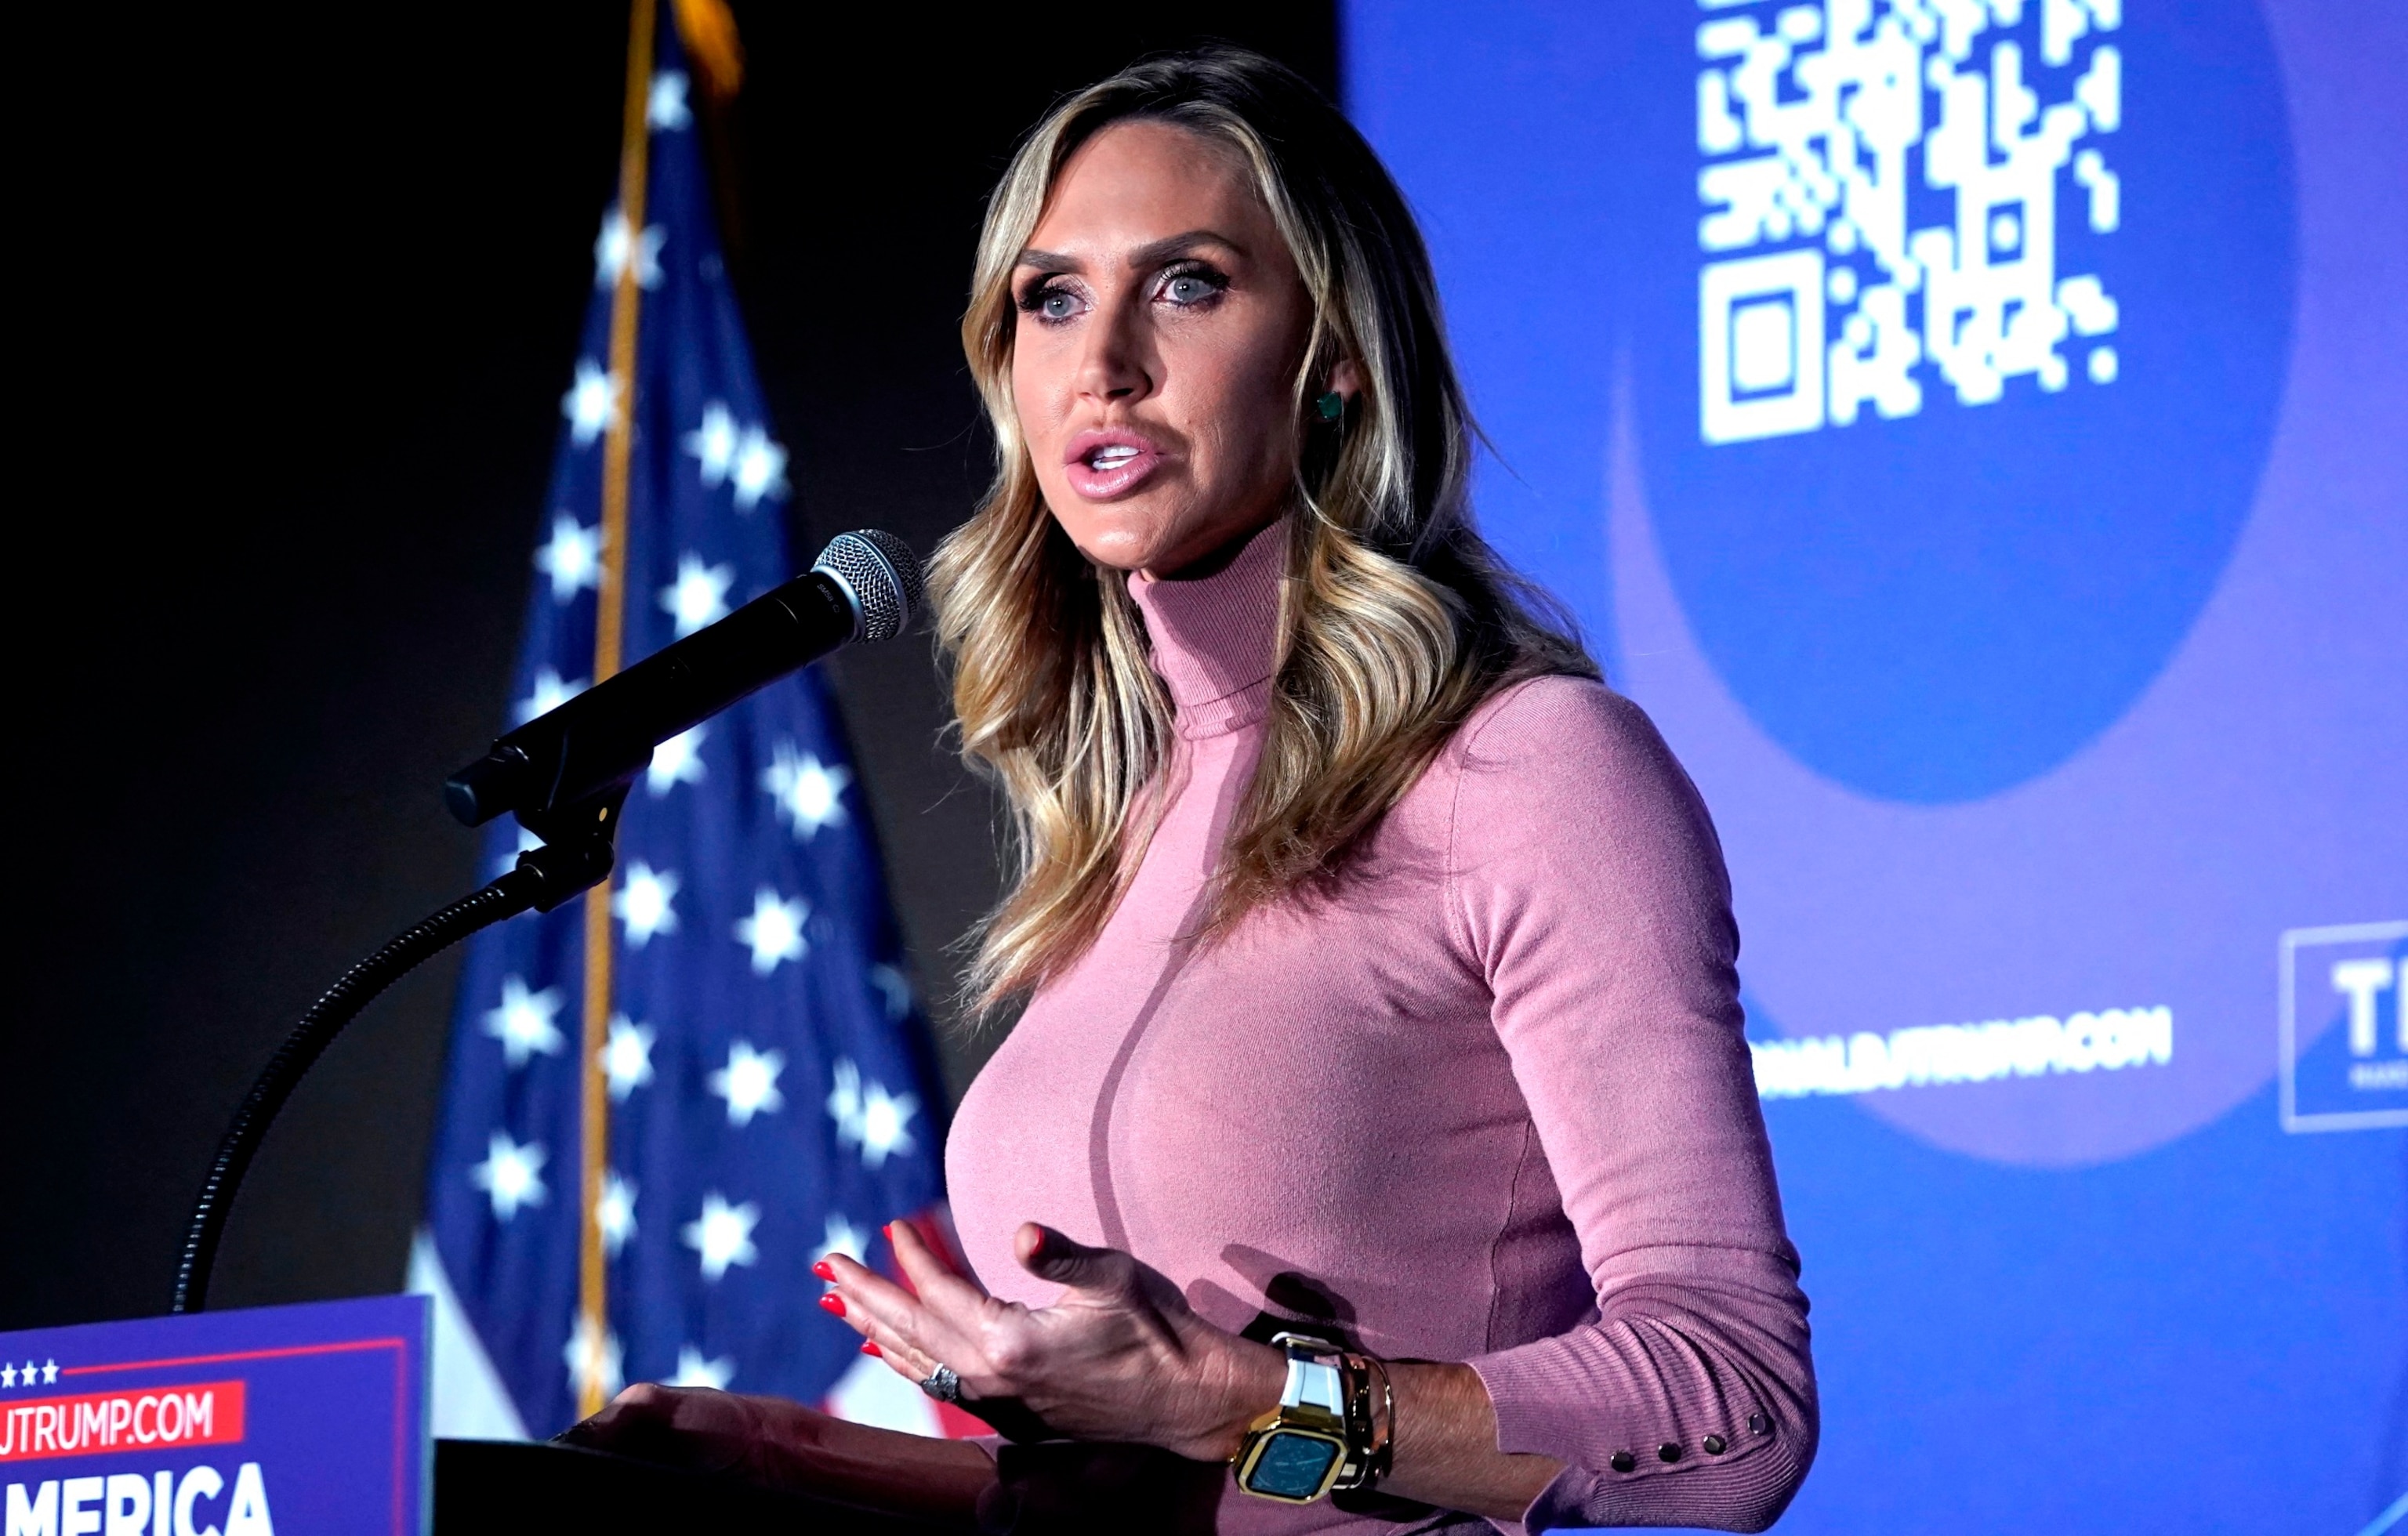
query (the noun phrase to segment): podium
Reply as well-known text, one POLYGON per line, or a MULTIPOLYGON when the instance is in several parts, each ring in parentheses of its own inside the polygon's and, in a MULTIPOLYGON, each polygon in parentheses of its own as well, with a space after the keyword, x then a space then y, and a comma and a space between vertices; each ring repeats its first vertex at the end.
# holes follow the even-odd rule
MULTIPOLYGON (((780 1536, 933 1536, 947 1527, 810 1495, 774 1492, 744 1483, 565 1444, 430 1440, 427 1411, 426 1298, 407 1295, 0 1333, 0 1502, 10 1536, 518 1536, 522 1533, 778 1532, 780 1536)), ((1229 1472, 1146 1446, 1051 1442, 1001 1447, 992 1497, 981 1499, 982 1528, 1014 1536, 1211 1536, 1229 1472)))
POLYGON ((775 1532, 781 1536, 934 1536, 944 1528, 823 1500, 776 1494, 737 1483, 560 1444, 448 1441, 435 1443, 433 1536, 522 1536, 528 1532, 561 1530, 586 1536, 670 1532, 775 1532))

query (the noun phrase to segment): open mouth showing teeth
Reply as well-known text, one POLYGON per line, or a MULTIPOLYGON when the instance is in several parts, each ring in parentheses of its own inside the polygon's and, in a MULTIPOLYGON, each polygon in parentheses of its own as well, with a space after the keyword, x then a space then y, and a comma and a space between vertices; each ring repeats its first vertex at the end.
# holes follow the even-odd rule
POLYGON ((1088 458, 1089 467, 1099 472, 1108 472, 1121 467, 1139 456, 1140 451, 1137 448, 1121 445, 1112 445, 1097 448, 1088 458))

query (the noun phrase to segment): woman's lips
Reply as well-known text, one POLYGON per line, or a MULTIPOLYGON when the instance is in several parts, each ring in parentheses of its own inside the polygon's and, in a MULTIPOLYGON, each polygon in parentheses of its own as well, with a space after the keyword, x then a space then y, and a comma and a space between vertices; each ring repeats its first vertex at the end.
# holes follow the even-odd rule
POLYGON ((1167 462, 1165 451, 1146 436, 1124 430, 1080 432, 1068 444, 1065 457, 1068 480, 1073 492, 1088 502, 1113 499, 1137 488, 1167 462))

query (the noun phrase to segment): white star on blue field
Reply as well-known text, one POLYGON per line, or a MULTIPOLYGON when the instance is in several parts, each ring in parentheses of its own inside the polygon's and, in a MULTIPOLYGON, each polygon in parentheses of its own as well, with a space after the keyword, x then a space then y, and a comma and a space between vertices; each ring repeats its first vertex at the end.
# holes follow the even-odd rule
POLYGON ((471 1182, 490 1195, 494 1219, 508 1223, 523 1206, 541 1205, 549 1193, 540 1173, 548 1157, 543 1147, 537 1145, 519 1145, 503 1131, 492 1132, 487 1159, 470 1171, 471 1182))
POLYGON ((648 793, 656 798, 666 795, 681 784, 700 783, 707 775, 707 768, 699 751, 710 730, 707 724, 695 726, 656 745, 645 774, 648 793))
POLYGON ((625 940, 631 948, 641 949, 657 934, 676 932, 681 924, 673 903, 681 887, 679 876, 671 872, 655 870, 639 859, 629 865, 621 887, 611 900, 611 913, 622 920, 625 940))
POLYGON ((804 928, 809 913, 809 903, 801 898, 785 899, 766 886, 757 891, 752 914, 736 924, 735 937, 752 950, 752 967, 757 974, 768 974, 781 963, 802 959, 809 946, 804 928))
POLYGON ((841 824, 847 818, 841 796, 853 777, 849 769, 824 764, 815 754, 798 751, 791 741, 779 742, 773 762, 762 773, 762 788, 774 798, 779 814, 786 819, 797 838, 808 838, 827 825, 841 824))
POLYGON ((725 617, 731 611, 726 598, 737 578, 733 565, 710 565, 696 555, 681 556, 676 580, 659 593, 660 607, 674 618, 676 636, 682 638, 725 617))
POLYGON ((732 1266, 754 1264, 759 1253, 752 1235, 761 1217, 760 1207, 754 1203, 731 1204, 716 1190, 707 1193, 700 1216, 682 1229, 682 1240, 699 1255, 700 1273, 706 1281, 718 1282, 732 1266))
POLYGON ((777 1084, 786 1063, 782 1053, 777 1050, 756 1051, 750 1042, 739 1039, 732 1044, 725 1066, 710 1074, 707 1081, 709 1091, 725 1101, 729 1125, 740 1128, 748 1124, 756 1114, 776 1114, 785 1102, 777 1084))
POLYGON ((486 1015, 485 1031, 501 1042, 509 1066, 521 1067, 535 1054, 553 1055, 562 1049, 566 1040, 554 1021, 566 999, 556 988, 531 993, 521 979, 514 975, 505 980, 501 1003, 486 1015))
POLYGON ((574 382, 563 400, 563 412, 570 425, 571 440, 580 448, 587 447, 602 437, 617 407, 620 390, 618 382, 595 362, 581 359, 577 364, 574 382))

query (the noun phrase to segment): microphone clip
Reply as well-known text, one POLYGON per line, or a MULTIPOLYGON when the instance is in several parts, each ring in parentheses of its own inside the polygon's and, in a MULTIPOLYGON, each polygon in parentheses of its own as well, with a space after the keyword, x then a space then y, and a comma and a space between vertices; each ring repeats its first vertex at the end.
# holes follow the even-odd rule
POLYGON ((514 814, 523 827, 543 840, 542 846, 520 853, 516 868, 538 882, 532 903, 535 909, 548 914, 580 893, 607 879, 615 866, 615 837, 630 785, 622 781, 578 804, 557 809, 523 809, 514 814))

